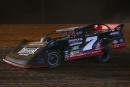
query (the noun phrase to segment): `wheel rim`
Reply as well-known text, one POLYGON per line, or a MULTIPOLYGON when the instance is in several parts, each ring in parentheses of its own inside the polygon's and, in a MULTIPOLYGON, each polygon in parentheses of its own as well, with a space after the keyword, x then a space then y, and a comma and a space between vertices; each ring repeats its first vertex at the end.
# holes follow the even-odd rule
POLYGON ((55 54, 53 54, 48 57, 48 62, 50 65, 54 65, 58 63, 58 56, 55 54))

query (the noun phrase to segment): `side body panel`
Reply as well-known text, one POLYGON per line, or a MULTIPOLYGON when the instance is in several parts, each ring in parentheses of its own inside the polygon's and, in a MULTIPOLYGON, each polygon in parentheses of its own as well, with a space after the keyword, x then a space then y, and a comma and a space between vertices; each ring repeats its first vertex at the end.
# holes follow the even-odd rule
POLYGON ((98 35, 93 35, 95 36, 83 37, 70 38, 63 40, 59 40, 57 41, 61 48, 62 48, 64 56, 64 60, 66 61, 67 60, 71 60, 80 58, 87 57, 91 56, 100 55, 102 54, 101 45, 100 43, 99 45, 99 39, 98 35))

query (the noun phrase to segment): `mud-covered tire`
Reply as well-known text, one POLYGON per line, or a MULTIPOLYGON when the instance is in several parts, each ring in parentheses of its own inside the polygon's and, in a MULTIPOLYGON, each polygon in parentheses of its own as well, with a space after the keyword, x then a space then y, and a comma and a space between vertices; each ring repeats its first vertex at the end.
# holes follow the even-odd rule
POLYGON ((103 46, 102 49, 103 54, 101 55, 96 56, 97 61, 101 63, 103 63, 108 61, 110 57, 110 51, 108 47, 109 46, 103 46))
POLYGON ((48 66, 51 67, 57 67, 61 62, 61 55, 59 54, 60 53, 55 50, 52 50, 48 52, 47 57, 48 66))

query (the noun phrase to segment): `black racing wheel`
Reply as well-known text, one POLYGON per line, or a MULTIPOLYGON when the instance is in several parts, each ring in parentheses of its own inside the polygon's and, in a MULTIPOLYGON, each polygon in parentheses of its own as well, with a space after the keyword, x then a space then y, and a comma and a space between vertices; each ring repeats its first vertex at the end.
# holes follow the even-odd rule
POLYGON ((47 60, 49 67, 57 67, 61 62, 61 55, 59 54, 60 53, 55 50, 50 50, 47 55, 47 60))
POLYGON ((110 57, 110 51, 108 47, 107 46, 103 46, 102 49, 103 54, 101 55, 96 56, 97 61, 103 63, 108 61, 110 57))

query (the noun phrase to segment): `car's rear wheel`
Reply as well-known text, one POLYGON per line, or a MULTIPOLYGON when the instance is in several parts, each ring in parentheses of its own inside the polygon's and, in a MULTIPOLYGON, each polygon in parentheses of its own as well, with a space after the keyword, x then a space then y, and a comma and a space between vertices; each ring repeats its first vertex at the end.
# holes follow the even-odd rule
POLYGON ((102 49, 103 54, 98 56, 96 56, 97 61, 103 63, 108 61, 110 57, 110 51, 108 47, 109 46, 103 46, 102 49))
POLYGON ((48 52, 47 58, 49 67, 57 67, 61 62, 61 55, 59 54, 60 53, 55 50, 52 50, 48 52))

